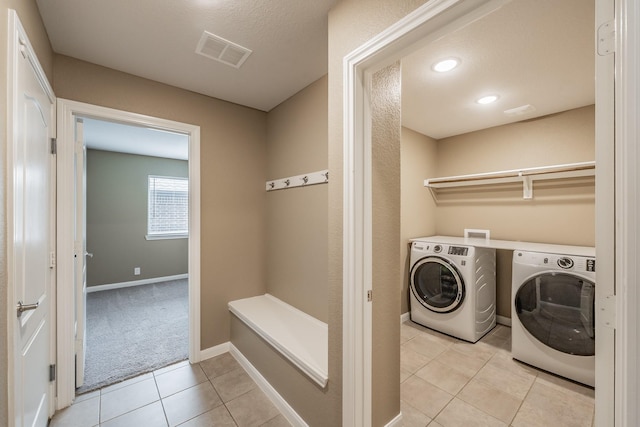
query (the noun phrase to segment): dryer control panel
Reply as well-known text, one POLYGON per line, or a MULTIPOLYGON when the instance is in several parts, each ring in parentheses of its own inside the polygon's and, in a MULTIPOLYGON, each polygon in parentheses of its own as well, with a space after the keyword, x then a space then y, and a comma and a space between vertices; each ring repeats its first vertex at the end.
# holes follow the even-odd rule
POLYGON ((581 272, 587 272, 591 273, 595 272, 595 258, 570 255, 542 253, 521 251, 514 251, 514 263, 519 264, 524 264, 534 266, 542 266, 554 269, 581 272))

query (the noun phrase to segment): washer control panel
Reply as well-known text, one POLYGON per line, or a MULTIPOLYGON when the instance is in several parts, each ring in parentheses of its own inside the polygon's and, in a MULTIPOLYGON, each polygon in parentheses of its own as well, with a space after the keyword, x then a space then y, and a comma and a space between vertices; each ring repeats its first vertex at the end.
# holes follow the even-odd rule
POLYGON ((468 252, 468 247, 452 246, 450 246, 449 249, 448 254, 450 255, 467 256, 468 252))
POLYGON ((461 246, 448 245, 444 244, 439 244, 428 242, 423 242, 417 241, 412 243, 412 249, 414 250, 421 251, 426 253, 445 254, 456 256, 465 256, 465 257, 470 255, 470 251, 469 247, 461 246))

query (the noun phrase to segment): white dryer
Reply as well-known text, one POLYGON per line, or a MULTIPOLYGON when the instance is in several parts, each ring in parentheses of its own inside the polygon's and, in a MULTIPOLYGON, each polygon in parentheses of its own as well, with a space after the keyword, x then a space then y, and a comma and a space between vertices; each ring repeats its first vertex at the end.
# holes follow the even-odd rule
POLYGON ((440 243, 418 240, 412 242, 410 254, 410 313, 412 321, 427 327, 470 342, 476 342, 496 325, 496 312, 495 249, 440 243))
POLYGON ((595 257, 522 251, 516 250, 513 257, 512 284, 512 356, 521 361, 559 375, 590 386, 594 386, 595 378, 595 339, 594 304, 595 282, 595 257))

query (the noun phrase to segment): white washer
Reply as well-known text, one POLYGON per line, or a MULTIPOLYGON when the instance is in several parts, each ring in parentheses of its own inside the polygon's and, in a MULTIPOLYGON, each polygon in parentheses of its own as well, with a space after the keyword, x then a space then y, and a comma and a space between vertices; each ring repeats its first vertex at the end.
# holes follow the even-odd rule
POLYGON ((419 324, 470 342, 476 342, 496 325, 495 288, 495 273, 496 269, 494 249, 417 240, 412 242, 410 254, 410 306, 411 320, 419 324))
POLYGON ((595 378, 594 296, 595 288, 595 257, 522 251, 516 250, 513 257, 512 284, 512 356, 521 361, 559 375, 590 386, 594 386, 595 378))

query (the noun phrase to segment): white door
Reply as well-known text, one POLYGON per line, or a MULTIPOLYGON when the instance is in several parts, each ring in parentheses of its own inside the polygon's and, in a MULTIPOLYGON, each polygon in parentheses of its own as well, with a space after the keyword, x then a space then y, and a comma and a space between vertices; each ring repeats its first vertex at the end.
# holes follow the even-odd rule
POLYGON ((79 117, 76 121, 76 131, 74 160, 75 178, 75 235, 74 239, 75 253, 75 260, 74 283, 76 309, 75 316, 75 342, 76 364, 76 387, 80 387, 84 381, 84 373, 86 354, 86 297, 87 293, 86 280, 86 257, 91 256, 86 249, 86 149, 83 136, 83 121, 79 117))
POLYGON ((12 327, 12 364, 13 378, 11 382, 13 400, 11 406, 16 426, 47 426, 51 395, 50 380, 51 347, 50 318, 53 301, 51 299, 54 273, 53 269, 52 192, 55 184, 51 140, 55 133, 55 105, 53 95, 16 15, 12 14, 10 33, 10 97, 12 104, 9 109, 9 183, 8 187, 9 225, 9 286, 13 304, 12 327))

